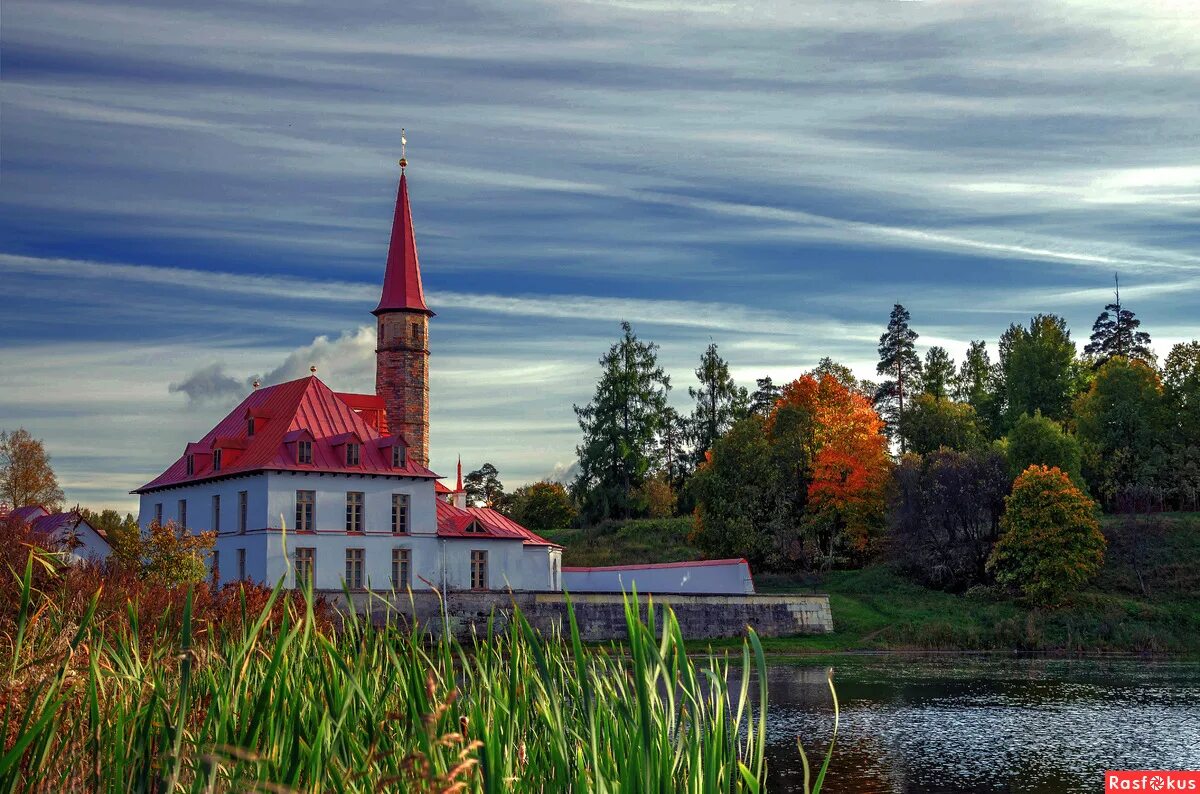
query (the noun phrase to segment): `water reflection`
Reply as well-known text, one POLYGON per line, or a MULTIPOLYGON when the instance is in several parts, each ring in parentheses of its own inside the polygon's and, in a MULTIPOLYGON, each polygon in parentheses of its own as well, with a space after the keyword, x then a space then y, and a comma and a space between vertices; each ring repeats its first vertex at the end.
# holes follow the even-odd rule
MULTIPOLYGON (((1133 660, 1078 661, 1018 659, 947 659, 886 656, 848 659, 835 664, 835 679, 842 708, 841 732, 824 791, 829 794, 972 792, 1023 792, 1045 794, 1101 791, 1104 769, 1200 769, 1200 664, 1133 660)), ((771 791, 802 791, 802 770, 795 747, 796 736, 803 737, 811 759, 819 759, 828 743, 833 709, 825 678, 825 669, 774 663, 769 670, 770 704, 768 734, 771 791)))

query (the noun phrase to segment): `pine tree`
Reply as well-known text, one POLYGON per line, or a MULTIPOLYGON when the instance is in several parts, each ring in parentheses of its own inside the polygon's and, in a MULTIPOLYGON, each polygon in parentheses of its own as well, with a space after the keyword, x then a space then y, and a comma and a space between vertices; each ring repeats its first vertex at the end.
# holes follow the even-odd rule
POLYGON ((756 379, 756 390, 750 395, 748 409, 750 413, 761 416, 765 418, 770 415, 781 395, 782 389, 775 385, 771 377, 767 376, 756 379))
POLYGON ((589 518, 595 520, 616 516, 629 517, 633 511, 634 492, 642 483, 650 467, 654 443, 667 407, 667 394, 670 388, 669 378, 657 362, 657 344, 640 342, 628 322, 622 322, 622 337, 599 361, 603 371, 592 400, 585 406, 573 406, 584 438, 578 448, 580 474, 573 487, 589 518))
POLYGON ((1149 347, 1151 340, 1149 333, 1138 330, 1141 322, 1132 311, 1122 307, 1119 290, 1119 281, 1114 274, 1115 290, 1115 300, 1105 306, 1105 310, 1098 316, 1093 326, 1090 342, 1084 347, 1084 352, 1096 369, 1115 356, 1140 360, 1154 367, 1157 358, 1149 347))
POLYGON ((463 478, 463 489, 466 495, 467 501, 470 505, 482 504, 491 507, 496 507, 504 501, 504 492, 497 468, 489 462, 482 465, 479 469, 470 472, 463 478))
POLYGON ((691 422, 695 443, 693 456, 696 461, 702 461, 706 453, 720 436, 737 420, 747 415, 748 397, 746 388, 738 387, 730 375, 728 364, 719 354, 716 343, 710 343, 701 357, 700 365, 694 372, 700 383, 699 388, 689 387, 688 393, 696 402, 691 422))
POLYGON ((933 346, 926 353, 921 376, 922 391, 940 400, 947 399, 955 377, 954 362, 943 347, 933 346))
POLYGON ((889 435, 899 438, 901 453, 905 452, 905 441, 900 431, 905 410, 905 399, 919 380, 922 365, 916 353, 914 344, 919 335, 909 328, 910 313, 901 304, 894 304, 886 332, 881 335, 878 349, 880 360, 877 369, 878 374, 886 376, 886 380, 879 385, 875 400, 887 423, 889 435))

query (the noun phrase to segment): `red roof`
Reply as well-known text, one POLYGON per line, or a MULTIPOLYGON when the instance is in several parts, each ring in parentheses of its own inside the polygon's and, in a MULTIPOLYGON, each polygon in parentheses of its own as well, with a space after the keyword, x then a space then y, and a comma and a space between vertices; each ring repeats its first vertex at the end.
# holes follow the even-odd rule
POLYGON ((409 457, 404 467, 392 469, 390 452, 373 442, 385 437, 315 376, 255 390, 195 445, 188 445, 187 450, 210 449, 215 445, 231 448, 236 444, 245 447, 234 457, 227 456, 220 471, 212 471, 212 457, 194 458, 194 474, 187 475, 187 454, 183 455, 158 477, 135 491, 139 493, 175 485, 264 470, 282 470, 403 475, 411 477, 436 478, 436 474, 409 457), (334 440, 344 442, 352 433, 364 442, 360 450, 360 466, 346 466, 344 446, 334 446, 334 440), (312 464, 298 464, 294 442, 303 434, 296 431, 306 431, 312 435, 312 464), (248 436, 245 418, 251 409, 257 418, 255 436, 248 436))
POLYGON ((373 313, 377 315, 392 311, 417 311, 432 315, 425 303, 408 195, 406 176, 402 170, 398 192, 381 299, 373 313))
POLYGON ((502 514, 490 508, 459 508, 439 497, 437 501, 437 533, 439 537, 508 539, 521 541, 524 545, 559 546, 544 539, 502 514), (473 524, 483 527, 483 532, 472 532, 467 529, 473 524))

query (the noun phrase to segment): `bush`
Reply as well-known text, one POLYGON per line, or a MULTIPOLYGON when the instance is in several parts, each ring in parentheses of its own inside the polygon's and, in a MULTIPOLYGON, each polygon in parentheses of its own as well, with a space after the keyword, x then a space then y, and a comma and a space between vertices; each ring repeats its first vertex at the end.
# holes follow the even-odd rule
POLYGON ((1039 605, 1054 605, 1063 601, 1067 595, 1078 590, 1098 573, 1103 565, 1106 542, 1099 528, 1096 504, 1079 489, 1061 469, 1036 465, 1030 467, 1017 478, 1011 495, 1005 499, 1006 511, 1001 521, 1002 533, 987 564, 998 583, 1017 591, 1028 600, 1039 605))

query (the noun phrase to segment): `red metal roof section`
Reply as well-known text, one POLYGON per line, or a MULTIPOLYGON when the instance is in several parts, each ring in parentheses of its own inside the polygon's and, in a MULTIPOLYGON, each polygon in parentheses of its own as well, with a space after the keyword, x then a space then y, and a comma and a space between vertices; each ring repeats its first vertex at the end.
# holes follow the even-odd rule
POLYGON ((219 472, 212 471, 211 460, 196 460, 194 474, 187 475, 186 455, 182 456, 157 478, 138 489, 134 493, 226 476, 266 470, 315 471, 333 473, 386 474, 425 478, 437 478, 432 471, 410 459, 400 468, 392 468, 390 452, 372 443, 383 435, 316 377, 312 376, 255 390, 202 439, 187 449, 212 448, 215 444, 242 443, 245 449, 234 460, 225 462, 219 472), (335 446, 333 441, 354 434, 364 442, 360 454, 360 466, 346 466, 344 448, 335 446), (312 435, 312 464, 298 464, 294 441, 302 435, 301 429, 312 435), (245 417, 248 410, 260 411, 269 420, 251 437, 247 436, 245 417))
POLYGON ((437 536, 446 538, 519 540, 525 545, 551 546, 558 547, 558 545, 547 541, 514 521, 489 508, 459 508, 443 499, 438 498, 436 506, 437 514, 437 536), (484 532, 471 532, 467 530, 474 522, 483 528, 484 532))
POLYGON ((406 176, 402 170, 380 303, 373 313, 377 315, 393 311, 415 311, 433 314, 425 304, 407 187, 406 176))
POLYGON ((357 413, 370 425, 381 433, 386 435, 388 431, 385 400, 377 394, 364 394, 335 392, 336 396, 344 402, 357 413))

